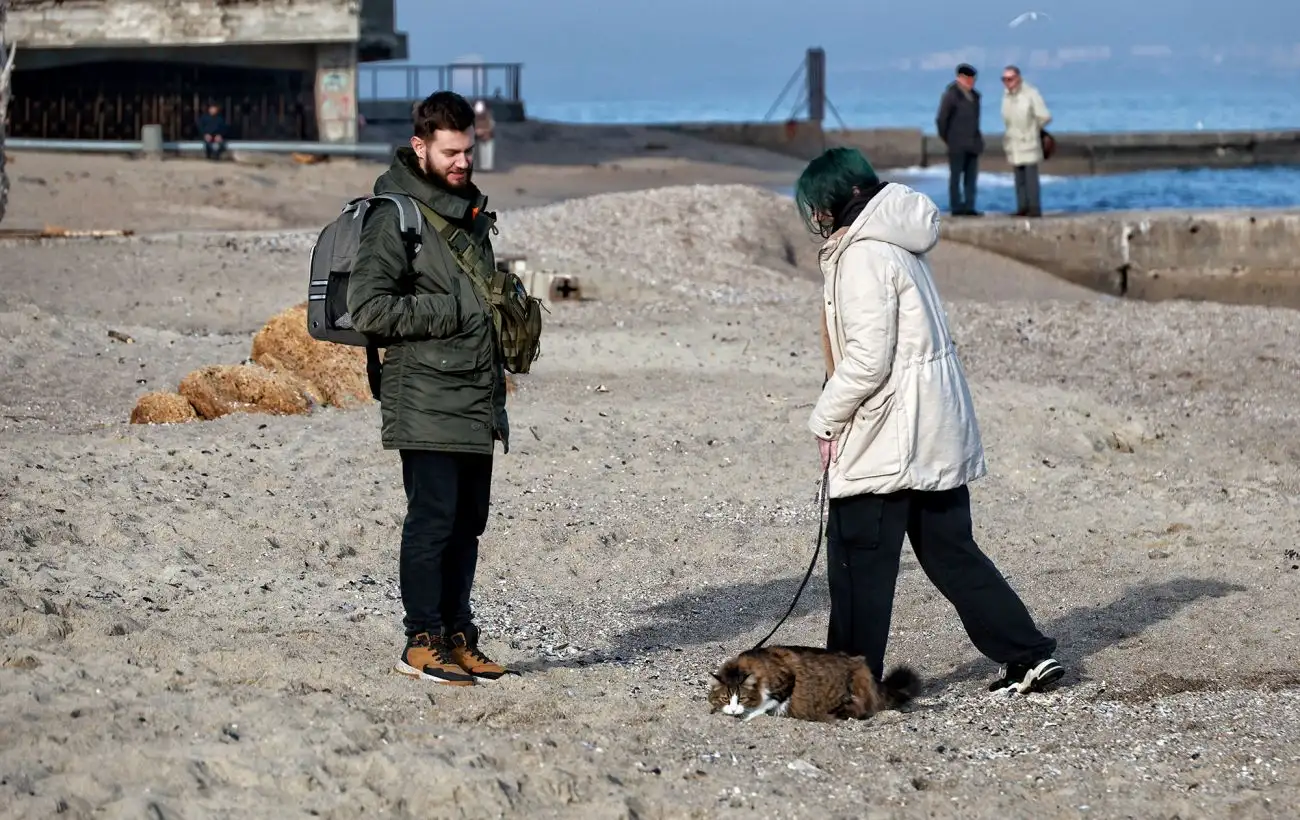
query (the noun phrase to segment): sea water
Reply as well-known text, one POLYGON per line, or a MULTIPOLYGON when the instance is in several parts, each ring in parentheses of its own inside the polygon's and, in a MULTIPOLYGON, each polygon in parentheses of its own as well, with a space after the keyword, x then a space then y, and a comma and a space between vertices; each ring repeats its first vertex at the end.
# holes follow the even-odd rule
MULTIPOLYGON (((1060 132, 1085 132, 1278 130, 1300 128, 1300 86, 1277 85, 1267 88, 1238 87, 1214 90, 1193 86, 1160 90, 1087 91, 1039 83, 1054 118, 1049 130, 1060 132)), ((1300 205, 1300 167, 1253 167, 1236 169, 1162 170, 1099 176, 1061 177, 1048 174, 1042 177, 1043 208, 1050 211, 1076 211, 1185 208, 1289 207, 1300 205)), ((576 100, 544 96, 526 101, 529 117, 581 123, 630 123, 730 121, 762 121, 772 107, 771 97, 754 94, 683 94, 678 98, 654 100, 576 100)), ((828 128, 908 127, 934 134, 934 117, 945 80, 930 92, 881 92, 840 81, 829 86, 833 110, 823 124, 828 128)), ((980 173, 976 208, 991 212, 1015 211, 1013 179, 1009 173, 980 173)), ((947 208, 947 167, 889 169, 887 176, 924 192, 947 208)), ((1002 132, 999 89, 984 89, 981 126, 989 134, 1002 132)), ((795 112, 780 110, 771 119, 780 120, 795 112)))
MULTIPOLYGON (((1110 175, 1071 177, 1045 175, 1041 177, 1041 197, 1044 210, 1062 212, 1198 208, 1221 209, 1244 208, 1288 208, 1300 204, 1300 167, 1252 167, 1239 169, 1190 169, 1148 171, 1110 175)), ((907 168, 881 172, 885 178, 907 185, 928 195, 944 210, 948 208, 948 169, 944 167, 907 168)), ((976 209, 991 213, 1010 213, 1016 210, 1013 176, 1009 173, 980 172, 978 180, 976 209)), ((782 194, 793 195, 792 188, 781 188, 782 194)))

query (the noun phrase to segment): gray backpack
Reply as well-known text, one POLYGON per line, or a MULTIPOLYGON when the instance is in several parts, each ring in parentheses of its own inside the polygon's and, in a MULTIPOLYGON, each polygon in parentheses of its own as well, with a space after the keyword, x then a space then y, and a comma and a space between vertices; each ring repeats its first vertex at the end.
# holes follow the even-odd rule
POLYGON ((308 333, 317 340, 367 348, 367 373, 372 395, 378 401, 381 364, 378 352, 383 343, 354 329, 347 301, 349 277, 353 270, 360 242, 361 228, 373 202, 377 200, 388 200, 398 207, 401 233, 407 245, 409 259, 413 259, 421 247, 424 218, 414 201, 403 194, 380 194, 352 199, 346 204, 339 215, 322 229, 311 251, 307 314, 308 333))

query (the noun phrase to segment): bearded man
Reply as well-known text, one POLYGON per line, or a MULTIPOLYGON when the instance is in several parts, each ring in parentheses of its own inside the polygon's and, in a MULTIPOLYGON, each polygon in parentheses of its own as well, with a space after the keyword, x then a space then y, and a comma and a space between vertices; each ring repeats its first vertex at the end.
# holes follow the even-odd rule
POLYGON ((367 213, 346 296, 354 327, 386 349, 380 379, 383 448, 399 451, 407 503, 400 544, 399 570, 406 642, 394 670, 412 678, 459 686, 500 678, 507 670, 483 654, 469 604, 480 540, 487 524, 493 456, 497 440, 508 454, 505 372, 487 296, 462 265, 468 262, 478 279, 496 267, 489 236, 494 224, 484 196, 472 182, 475 141, 475 112, 467 100, 451 91, 438 91, 414 107, 411 146, 398 148, 389 169, 375 180, 374 194, 400 194, 413 200, 422 216, 418 235, 403 235, 401 212, 394 202, 376 199, 367 213))

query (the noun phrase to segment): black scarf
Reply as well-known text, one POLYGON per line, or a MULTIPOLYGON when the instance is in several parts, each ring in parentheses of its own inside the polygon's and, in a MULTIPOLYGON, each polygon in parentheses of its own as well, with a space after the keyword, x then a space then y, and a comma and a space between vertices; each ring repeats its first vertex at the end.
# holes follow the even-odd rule
POLYGON ((888 183, 884 181, 878 181, 874 184, 862 189, 838 210, 834 218, 832 232, 846 226, 851 225, 865 207, 888 183))

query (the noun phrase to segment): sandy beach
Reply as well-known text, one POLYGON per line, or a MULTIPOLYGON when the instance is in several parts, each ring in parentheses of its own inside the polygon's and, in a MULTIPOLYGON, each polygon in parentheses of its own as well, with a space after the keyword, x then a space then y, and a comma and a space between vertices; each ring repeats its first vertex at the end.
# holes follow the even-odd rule
MULTIPOLYGON (((17 153, 9 227, 134 229, 133 238, 0 243, 0 441, 0 815, 13 818, 380 817, 800 818, 895 817, 1287 817, 1300 799, 1299 438, 1295 405, 1300 314, 1281 308, 1111 300, 986 252, 944 242, 931 258, 971 380, 991 473, 972 487, 977 537, 1059 647, 1070 673, 1054 692, 1014 699, 985 692, 998 670, 970 646, 954 613, 905 551, 887 662, 912 664, 926 680, 922 696, 906 710, 833 726, 708 715, 709 671, 764 635, 788 605, 810 556, 817 527, 817 451, 803 424, 821 383, 815 250, 789 202, 768 189, 790 184, 800 163, 743 149, 618 129, 586 144, 559 130, 528 133, 502 172, 475 177, 501 212, 499 247, 590 282, 598 300, 551 305, 540 359, 511 398, 512 453, 496 459, 492 516, 482 544, 475 599, 486 650, 525 674, 465 690, 416 683, 389 672, 401 644, 396 547, 404 506, 397 455, 379 449, 378 405, 293 416, 246 414, 180 425, 128 425, 134 400, 204 365, 242 362, 260 325, 305 296, 307 254, 318 228, 383 168, 373 163, 211 163, 17 153)), ((821 566, 776 642, 821 644, 829 601, 821 566)))

